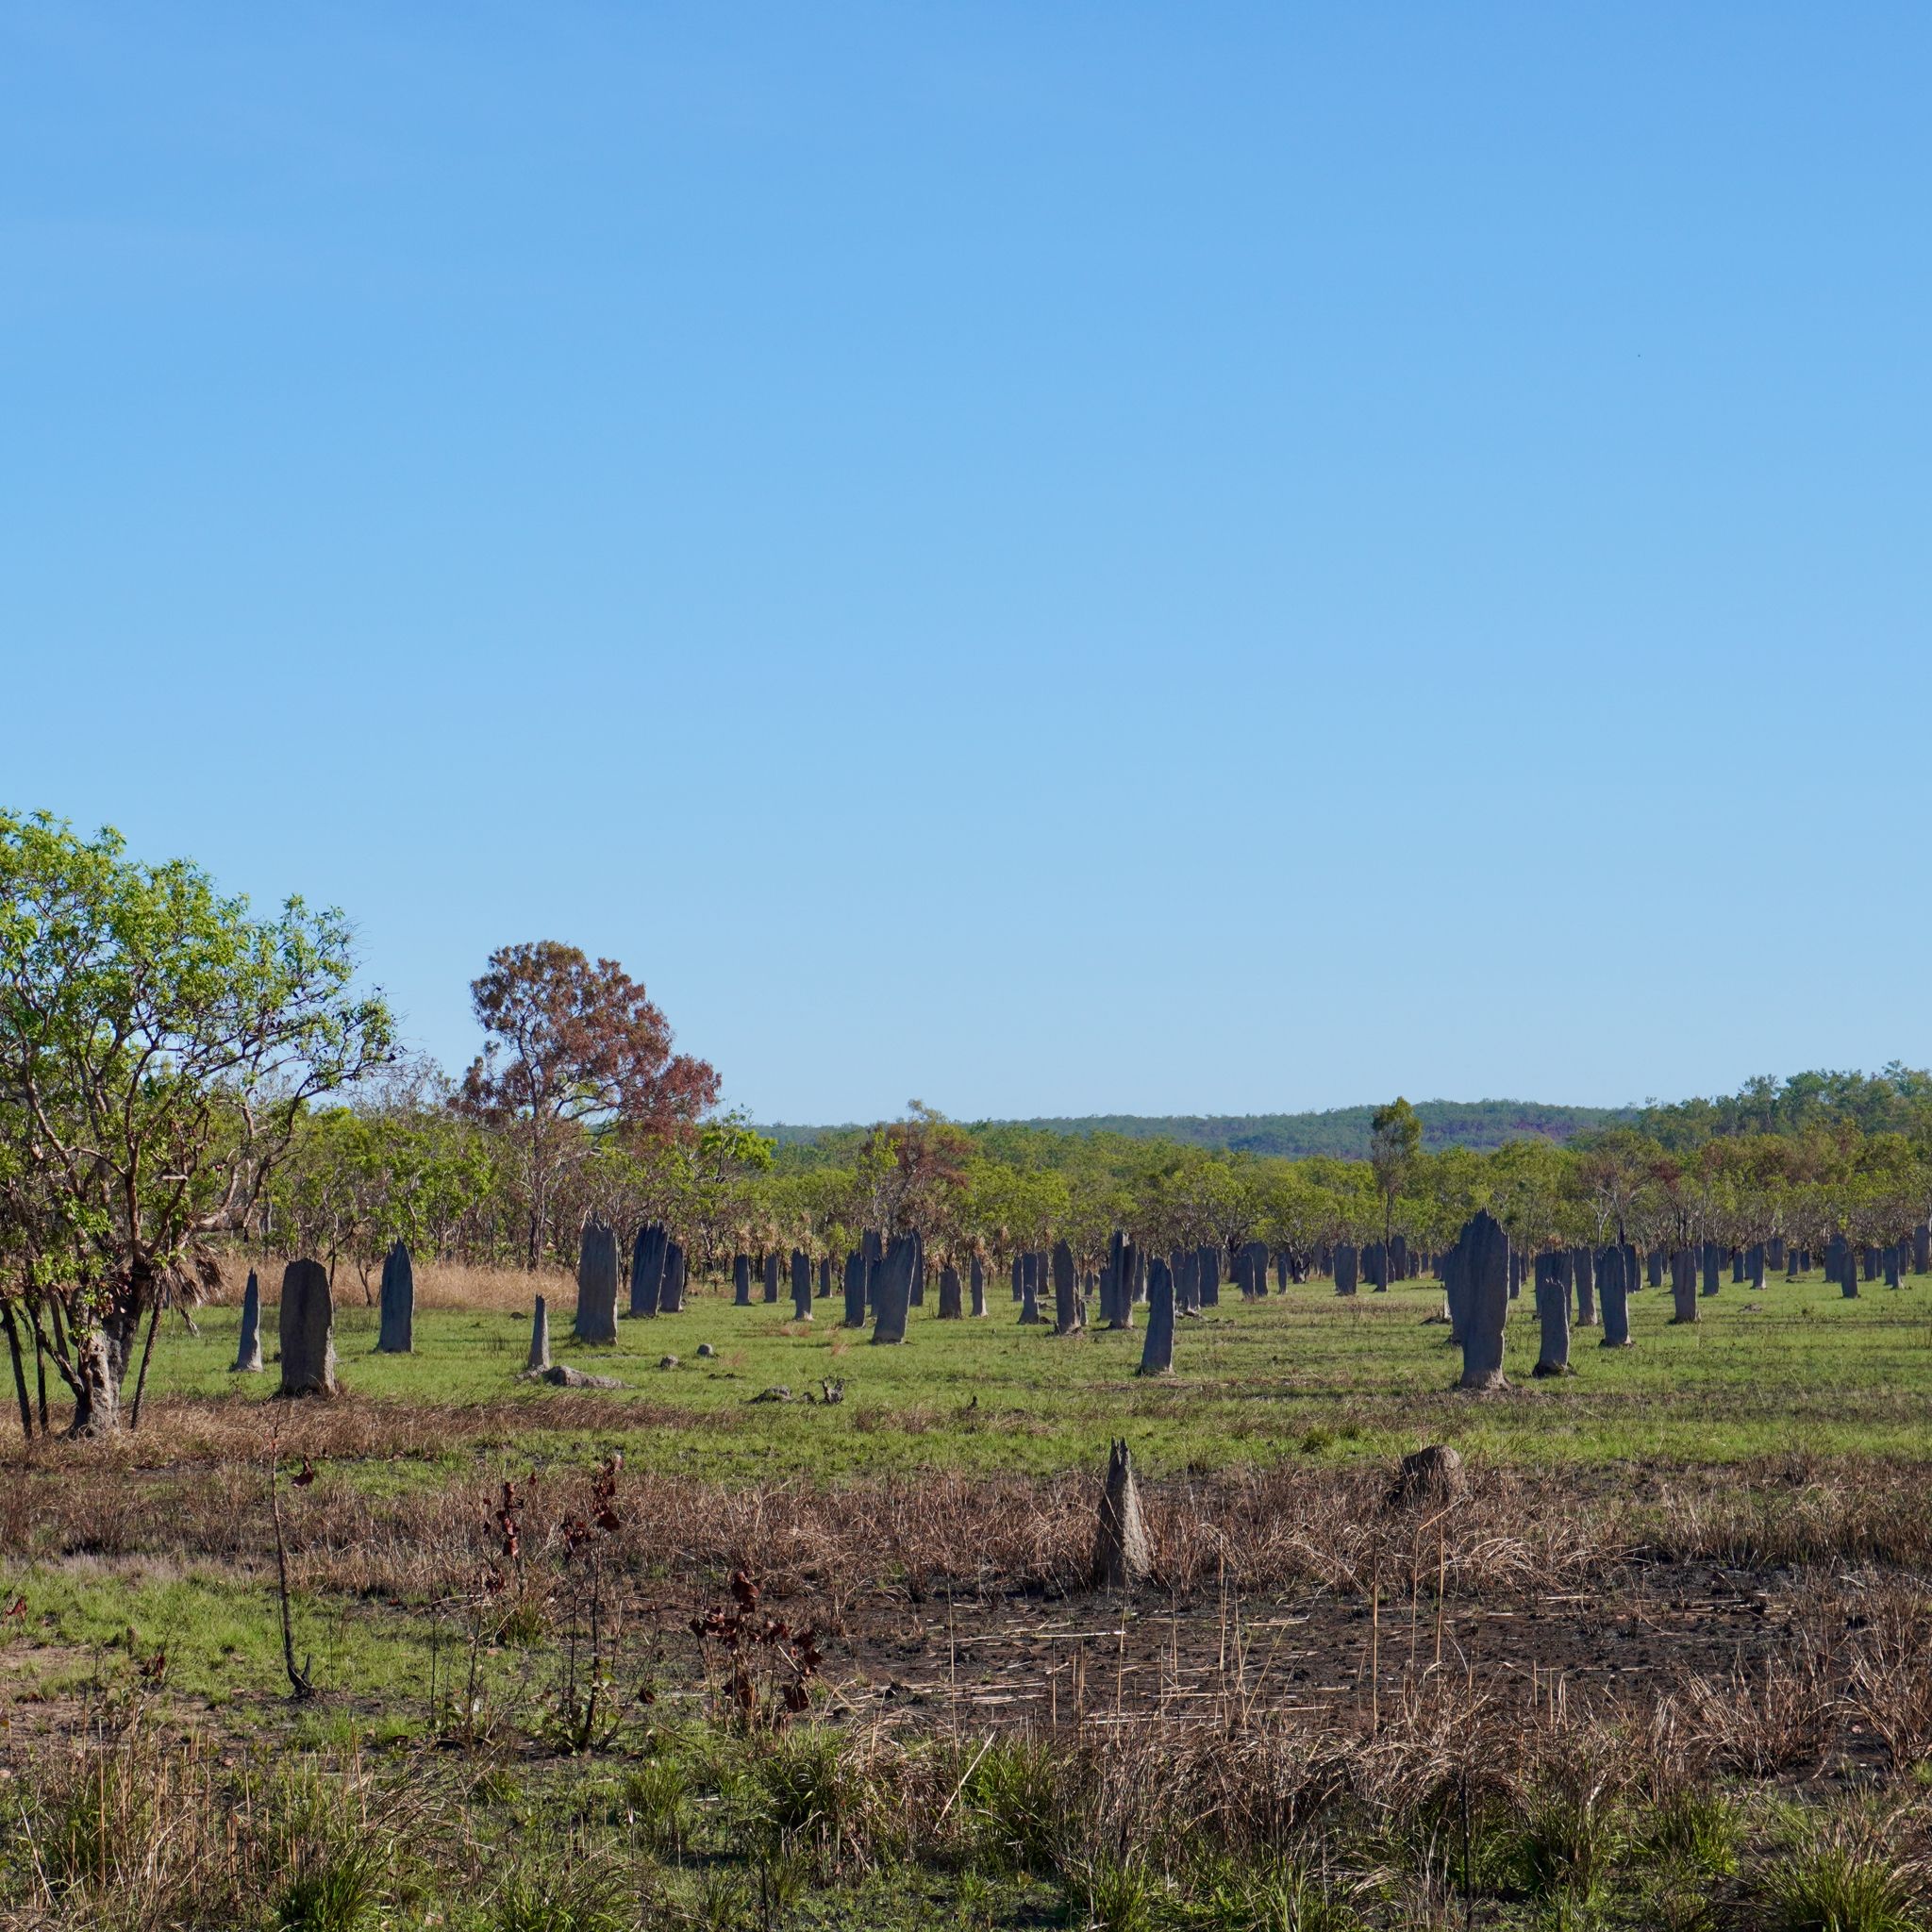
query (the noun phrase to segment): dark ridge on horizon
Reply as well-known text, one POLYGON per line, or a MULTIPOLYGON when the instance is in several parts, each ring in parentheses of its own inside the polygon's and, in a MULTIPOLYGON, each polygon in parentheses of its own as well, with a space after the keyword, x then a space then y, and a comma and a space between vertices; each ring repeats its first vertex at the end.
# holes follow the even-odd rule
MULTIPOLYGON (((1107 1133, 1133 1139, 1163 1139, 1211 1149, 1298 1158, 1318 1155, 1365 1158, 1368 1152, 1374 1104, 1324 1110, 1234 1116, 1161 1116, 1101 1115, 964 1122, 971 1128, 1017 1127, 1068 1135, 1107 1133)), ((1578 1107, 1505 1099, 1472 1102, 1435 1100, 1416 1104, 1426 1148, 1459 1146, 1486 1150, 1514 1140, 1536 1137, 1561 1143, 1583 1132, 1638 1121, 1640 1108, 1578 1107)), ((826 1135, 862 1131, 862 1124, 808 1125, 775 1123, 757 1127, 784 1146, 809 1142, 826 1135)))

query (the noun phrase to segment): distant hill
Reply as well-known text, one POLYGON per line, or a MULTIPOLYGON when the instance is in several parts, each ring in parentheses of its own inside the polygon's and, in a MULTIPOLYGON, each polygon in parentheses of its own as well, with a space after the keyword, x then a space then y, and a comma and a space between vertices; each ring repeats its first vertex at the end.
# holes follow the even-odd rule
MULTIPOLYGON (((1298 1158, 1315 1155, 1366 1158, 1374 1106, 1365 1105, 1324 1111, 1241 1116, 1087 1116, 967 1124, 980 1125, 1016 1125, 1064 1134, 1112 1134, 1134 1139, 1160 1139, 1207 1147, 1298 1158)), ((1538 1137, 1560 1143, 1582 1132, 1638 1122, 1639 1109, 1574 1107, 1509 1100, 1438 1101, 1417 1103, 1426 1148, 1463 1146, 1488 1150, 1511 1140, 1538 1137)), ((852 1128, 777 1124, 758 1128, 786 1147, 852 1128)))

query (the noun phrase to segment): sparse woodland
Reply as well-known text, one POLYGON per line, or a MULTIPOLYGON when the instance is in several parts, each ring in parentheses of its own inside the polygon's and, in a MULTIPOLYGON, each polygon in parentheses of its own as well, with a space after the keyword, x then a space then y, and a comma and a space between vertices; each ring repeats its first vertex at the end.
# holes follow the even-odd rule
POLYGON ((499 1928, 1055 1926, 1182 1932, 1486 1925, 1875 1932, 1926 1925, 1932 1892, 1932 1077, 1905 1069, 1766 1081, 1556 1141, 1433 1145, 1407 1101, 1374 1110, 1365 1158, 1288 1158, 1122 1134, 954 1123, 915 1102, 899 1120, 775 1141, 718 1107, 720 1082, 623 968, 555 942, 506 945, 471 989, 485 1049, 458 1075, 401 1054, 383 1001, 361 990, 344 922, 294 902, 263 919, 187 863, 154 867, 46 819, 0 817, 0 1310, 17 1420, 0 1474, 0 1924, 27 1927, 499 1928), (1457 1383, 1487 1305, 1502 1371, 1483 1392, 1457 1383))

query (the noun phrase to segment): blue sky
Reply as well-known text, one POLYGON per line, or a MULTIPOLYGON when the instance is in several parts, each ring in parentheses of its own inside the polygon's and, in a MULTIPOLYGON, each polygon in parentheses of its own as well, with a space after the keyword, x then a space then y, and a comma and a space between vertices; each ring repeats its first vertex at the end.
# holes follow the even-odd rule
POLYGON ((952 1113, 1254 1111, 1439 1094, 1612 1102, 1729 1087, 1752 1073, 1932 1058, 1924 989, 1928 624, 1932 13, 1921 7, 1367 5, 15 6, 0 5, 0 801, 120 826, 144 856, 194 855, 230 887, 341 904, 414 1040, 458 1066, 474 1048, 466 985, 496 943, 555 937, 624 960, 760 1119, 875 1118, 915 1095, 952 1113))

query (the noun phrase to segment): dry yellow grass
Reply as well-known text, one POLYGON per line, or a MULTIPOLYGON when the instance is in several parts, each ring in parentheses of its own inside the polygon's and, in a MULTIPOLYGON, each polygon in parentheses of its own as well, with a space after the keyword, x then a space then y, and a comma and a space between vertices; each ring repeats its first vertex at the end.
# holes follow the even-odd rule
MULTIPOLYGON (((532 1274, 522 1270, 420 1260, 414 1263, 416 1303, 419 1308, 476 1310, 508 1313, 527 1310, 536 1292, 547 1294, 553 1307, 575 1293, 575 1276, 552 1266, 532 1274)), ((284 1263, 280 1258, 232 1253, 220 1257, 221 1290, 210 1298, 226 1307, 240 1304, 251 1266, 257 1271, 264 1306, 277 1304, 284 1263)), ((375 1303, 380 1271, 372 1270, 365 1287, 353 1263, 343 1259, 337 1264, 332 1286, 339 1304, 375 1303)))

